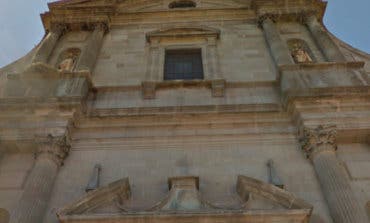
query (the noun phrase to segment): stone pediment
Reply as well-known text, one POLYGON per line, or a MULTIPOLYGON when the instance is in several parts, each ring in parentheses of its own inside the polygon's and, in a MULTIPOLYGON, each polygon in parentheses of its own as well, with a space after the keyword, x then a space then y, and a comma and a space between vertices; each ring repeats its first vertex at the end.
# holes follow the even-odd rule
POLYGON ((208 37, 218 39, 220 36, 220 30, 215 29, 207 27, 192 27, 186 26, 188 27, 177 27, 167 28, 148 33, 146 36, 148 42, 150 42, 155 39, 172 38, 176 38, 197 37, 208 37))
POLYGON ((199 177, 177 177, 169 179, 169 191, 167 196, 151 208, 144 210, 134 210, 129 207, 131 196, 129 183, 127 178, 120 180, 109 185, 88 193, 76 202, 64 208, 58 212, 58 218, 60 222, 67 223, 77 223, 103 222, 110 223, 115 222, 119 223, 150 222, 202 222, 209 221, 241 223, 250 222, 288 222, 301 223, 308 222, 312 211, 312 206, 288 192, 272 185, 244 176, 239 176, 236 186, 236 190, 238 194, 240 203, 237 207, 221 207, 213 205, 206 201, 199 190, 199 177))

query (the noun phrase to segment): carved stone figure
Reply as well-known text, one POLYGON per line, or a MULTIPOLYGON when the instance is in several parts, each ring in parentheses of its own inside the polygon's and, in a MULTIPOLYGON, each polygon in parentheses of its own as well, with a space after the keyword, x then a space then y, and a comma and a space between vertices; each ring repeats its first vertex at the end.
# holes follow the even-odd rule
POLYGON ((71 71, 73 69, 74 61, 75 63, 74 59, 69 57, 69 58, 64 59, 58 66, 59 71, 60 70, 67 71, 71 71))
POLYGON ((304 49, 300 48, 296 49, 296 50, 292 52, 292 55, 296 63, 309 63, 313 62, 312 58, 311 57, 304 49))
POLYGON ((288 43, 290 50, 292 58, 294 59, 295 63, 311 63, 314 61, 312 56, 309 52, 309 49, 307 45, 303 40, 295 39, 293 40, 289 40, 288 43))
POLYGON ((74 68, 76 64, 79 54, 79 50, 75 49, 71 49, 64 53, 65 54, 60 57, 62 58, 58 64, 58 70, 63 71, 72 71, 74 68))

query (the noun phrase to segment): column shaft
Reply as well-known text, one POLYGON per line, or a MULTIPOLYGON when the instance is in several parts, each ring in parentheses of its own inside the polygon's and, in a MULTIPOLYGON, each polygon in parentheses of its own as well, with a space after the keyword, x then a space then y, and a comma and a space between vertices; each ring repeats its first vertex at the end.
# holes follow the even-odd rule
POLYGON ((364 208, 362 208, 351 187, 350 181, 344 169, 340 164, 335 152, 337 147, 336 140, 337 134, 335 126, 320 126, 315 129, 303 128, 303 136, 300 140, 302 144, 302 148, 311 160, 322 189, 323 194, 327 202, 332 218, 335 223, 368 223, 364 208))
POLYGON ((333 62, 345 62, 346 60, 344 56, 339 49, 340 48, 336 45, 327 32, 319 22, 315 16, 311 16, 306 19, 306 24, 317 44, 325 56, 328 61, 333 62))
POLYGON ((81 53, 80 59, 79 59, 76 70, 80 70, 92 72, 98 56, 102 43, 105 31, 105 27, 102 25, 97 25, 94 30, 90 35, 88 39, 87 43, 85 47, 81 53))
POLYGON ((294 62, 292 58, 289 50, 286 43, 282 40, 279 32, 276 26, 272 20, 268 18, 262 22, 262 27, 264 31, 264 35, 269 46, 272 55, 274 59, 277 66, 279 66, 289 64, 294 64, 294 62))
POLYGON ((54 160, 50 159, 48 154, 43 154, 38 157, 33 168, 30 173, 27 179, 28 179, 24 187, 24 191, 16 208, 13 214, 12 219, 12 223, 42 223, 45 211, 45 210, 49 201, 55 178, 57 174, 58 170, 58 164, 54 160))
POLYGON ((354 193, 351 188, 350 183, 343 168, 340 164, 337 158, 334 150, 328 150, 316 155, 315 156, 312 161, 324 195, 329 207, 330 212, 333 219, 335 223, 364 223, 368 222, 362 207, 360 205, 356 198, 354 193))
POLYGON ((50 31, 42 41, 38 47, 37 51, 33 59, 33 63, 47 63, 50 56, 51 55, 56 44, 63 32, 63 28, 62 27, 58 27, 51 31, 50 31))

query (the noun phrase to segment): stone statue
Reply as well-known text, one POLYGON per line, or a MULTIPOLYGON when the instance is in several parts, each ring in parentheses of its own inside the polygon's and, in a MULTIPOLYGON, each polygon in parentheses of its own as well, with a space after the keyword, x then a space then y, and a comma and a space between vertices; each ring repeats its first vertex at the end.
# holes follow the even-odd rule
POLYGON ((289 47, 293 58, 296 63, 312 63, 313 61, 313 59, 308 50, 307 44, 304 42, 300 40, 293 40, 289 42, 288 43, 289 47))
POLYGON ((72 71, 74 67, 76 60, 77 62, 77 57, 74 53, 70 52, 65 56, 65 59, 64 59, 60 62, 58 66, 58 70, 65 71, 72 71))
POLYGON ((294 59, 296 63, 309 63, 313 62, 313 61, 310 55, 302 48, 298 48, 298 49, 292 51, 292 56, 294 59))

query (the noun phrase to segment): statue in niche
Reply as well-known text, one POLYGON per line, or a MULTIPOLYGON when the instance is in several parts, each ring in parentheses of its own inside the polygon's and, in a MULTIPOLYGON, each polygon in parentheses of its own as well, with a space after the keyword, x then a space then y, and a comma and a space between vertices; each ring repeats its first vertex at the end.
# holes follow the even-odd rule
POLYGON ((306 43, 302 40, 291 40, 287 42, 291 53, 292 58, 294 59, 295 63, 311 63, 314 61, 312 56, 306 43))
POLYGON ((70 49, 66 51, 60 56, 60 57, 58 65, 58 70, 63 71, 71 71, 73 70, 78 58, 80 51, 79 49, 70 49))

